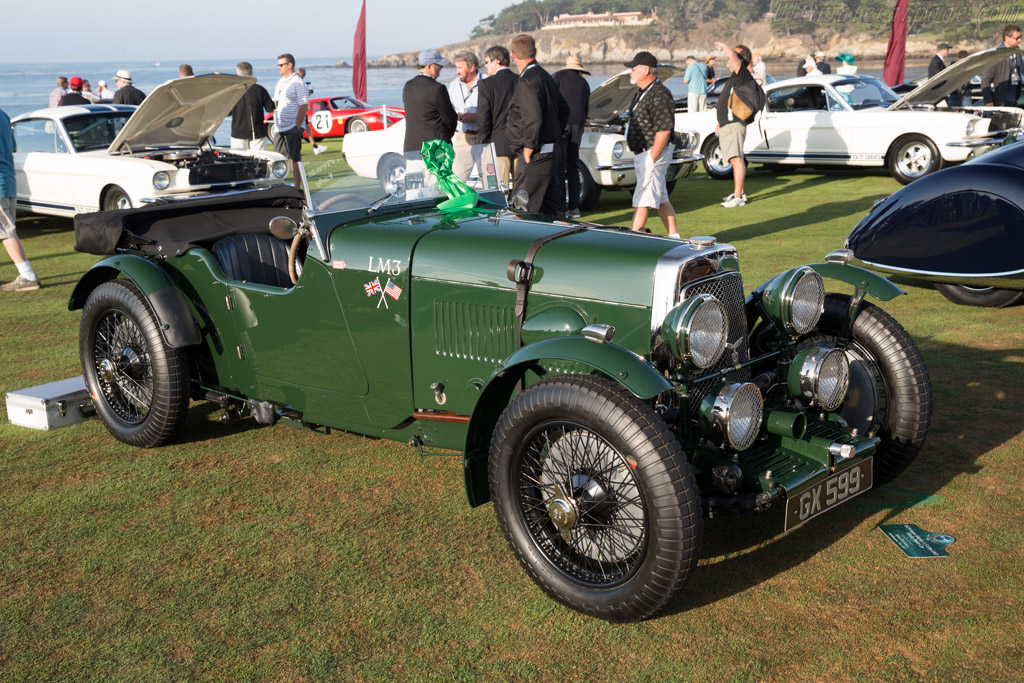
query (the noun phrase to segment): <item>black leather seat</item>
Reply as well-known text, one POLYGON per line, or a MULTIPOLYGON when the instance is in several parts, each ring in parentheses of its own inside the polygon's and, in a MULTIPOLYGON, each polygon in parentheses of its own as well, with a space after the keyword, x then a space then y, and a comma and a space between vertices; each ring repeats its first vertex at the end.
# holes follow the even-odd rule
POLYGON ((281 240, 269 234, 241 234, 227 236, 217 241, 213 246, 212 251, 221 270, 231 279, 256 283, 285 288, 293 287, 288 274, 288 246, 281 240))

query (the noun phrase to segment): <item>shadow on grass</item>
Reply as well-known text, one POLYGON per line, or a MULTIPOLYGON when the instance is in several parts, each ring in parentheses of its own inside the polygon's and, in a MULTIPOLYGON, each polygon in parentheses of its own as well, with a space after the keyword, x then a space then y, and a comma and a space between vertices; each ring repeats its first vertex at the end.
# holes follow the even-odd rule
POLYGON ((764 514, 706 520, 701 563, 680 599, 664 614, 683 613, 749 590, 805 562, 843 538, 880 511, 885 511, 878 524, 889 523, 893 518, 917 506, 943 503, 939 493, 957 477, 978 474, 983 468, 978 459, 1016 437, 1021 431, 1021 420, 1012 418, 1017 406, 1024 404, 1021 371, 1007 371, 1009 358, 1024 356, 1024 347, 992 351, 921 339, 917 343, 927 363, 935 364, 931 372, 934 400, 933 421, 923 450, 905 472, 892 481, 862 495, 787 534, 781 534, 784 524, 784 503, 764 514), (996 396, 1003 395, 1007 420, 995 415, 987 401, 996 396), (988 416, 988 420, 978 419, 979 413, 988 416), (954 394, 956 401, 942 398, 954 394))
POLYGON ((17 230, 21 239, 43 236, 62 233, 67 233, 73 236, 74 223, 72 218, 27 214, 16 219, 17 230))

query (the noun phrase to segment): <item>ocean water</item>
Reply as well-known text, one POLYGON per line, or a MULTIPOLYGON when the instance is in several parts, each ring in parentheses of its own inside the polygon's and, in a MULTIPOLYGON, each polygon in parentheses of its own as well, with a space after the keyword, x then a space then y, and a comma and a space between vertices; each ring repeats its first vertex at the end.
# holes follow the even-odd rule
MULTIPOLYGON (((134 85, 147 94, 160 84, 177 76, 178 63, 159 64, 124 61, 120 62, 99 62, 6 64, 0 76, 0 107, 11 117, 46 107, 57 76, 78 76, 89 80, 94 90, 102 78, 113 88, 113 77, 118 69, 128 69, 132 73, 134 85)), ((402 87, 407 80, 415 75, 415 70, 403 68, 370 68, 367 75, 368 101, 373 105, 402 106, 402 87)), ((352 93, 352 69, 327 66, 339 62, 340 58, 320 58, 320 65, 298 65, 307 67, 306 81, 311 82, 315 96, 333 96, 352 93)), ((253 64, 254 74, 260 83, 272 93, 279 76, 274 57, 253 64)), ((235 73, 235 60, 206 60, 191 62, 196 73, 235 73)), ((594 87, 624 68, 613 65, 596 65, 588 68, 592 73, 585 78, 594 87)), ((778 63, 768 62, 769 72, 779 78, 788 78, 795 73, 796 59, 778 63)), ((906 72, 908 81, 926 71, 927 60, 908 60, 906 72)), ((881 76, 882 66, 881 59, 860 63, 860 73, 881 76)), ((218 131, 215 137, 219 144, 228 145, 230 126, 229 119, 218 131)), ((686 88, 680 77, 667 82, 674 93, 682 93, 686 88)), ((446 83, 455 77, 455 68, 449 67, 442 72, 441 80, 446 83)))

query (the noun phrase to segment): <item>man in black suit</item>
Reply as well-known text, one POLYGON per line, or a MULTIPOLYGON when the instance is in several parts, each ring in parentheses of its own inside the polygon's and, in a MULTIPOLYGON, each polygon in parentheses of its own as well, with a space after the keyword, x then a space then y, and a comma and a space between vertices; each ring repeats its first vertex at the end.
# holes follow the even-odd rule
POLYGON ((589 117, 589 101, 591 90, 582 74, 591 75, 583 67, 578 57, 572 55, 567 58, 565 67, 552 76, 570 107, 570 115, 563 140, 563 175, 567 184, 567 217, 580 218, 579 197, 580 193, 579 152, 583 133, 589 117))
POLYGON ((929 64, 927 74, 928 78, 931 78, 947 67, 945 61, 948 56, 951 46, 947 43, 943 42, 938 44, 936 53, 932 58, 929 64))
POLYGON ((569 117, 569 107, 551 76, 535 61, 536 47, 534 39, 526 34, 521 34, 512 39, 511 55, 520 74, 513 93, 506 122, 506 139, 513 153, 517 155, 516 164, 515 191, 526 190, 529 195, 527 210, 563 218, 565 211, 565 190, 555 182, 557 168, 560 161, 560 141, 569 117))
POLYGON ((509 67, 510 59, 508 50, 501 46, 492 46, 485 52, 484 65, 490 78, 482 79, 479 85, 477 112, 478 140, 481 144, 493 143, 497 157, 496 164, 501 185, 506 188, 510 187, 510 180, 515 174, 515 157, 506 139, 506 122, 510 103, 517 78, 509 67))
POLYGON ((419 74, 405 84, 403 91, 403 102, 406 114, 406 128, 404 146, 406 152, 420 152, 423 142, 438 139, 450 142, 455 132, 458 120, 450 99, 447 88, 436 80, 444 66, 449 65, 449 60, 443 58, 437 50, 427 49, 420 52, 418 59, 419 74))

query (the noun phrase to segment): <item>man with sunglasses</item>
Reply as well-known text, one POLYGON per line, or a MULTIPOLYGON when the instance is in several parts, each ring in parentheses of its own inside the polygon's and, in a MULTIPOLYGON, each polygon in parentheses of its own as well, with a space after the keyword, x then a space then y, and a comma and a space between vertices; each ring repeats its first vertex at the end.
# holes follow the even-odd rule
MULTIPOLYGON (((1020 54, 1012 54, 1006 59, 994 65, 981 74, 981 89, 985 105, 996 106, 1017 106, 1024 77, 1024 66, 1020 54)), ((1003 43, 998 48, 1019 48, 1021 43, 1022 29, 1017 25, 1007 25, 1003 31, 1003 43)))
POLYGON ((298 165, 301 160, 302 129, 304 125, 308 108, 309 92, 304 80, 295 73, 295 58, 286 52, 278 57, 277 63, 281 77, 276 85, 274 98, 275 124, 278 134, 275 144, 276 150, 286 156, 291 162, 294 186, 301 189, 301 177, 298 170, 298 165))

